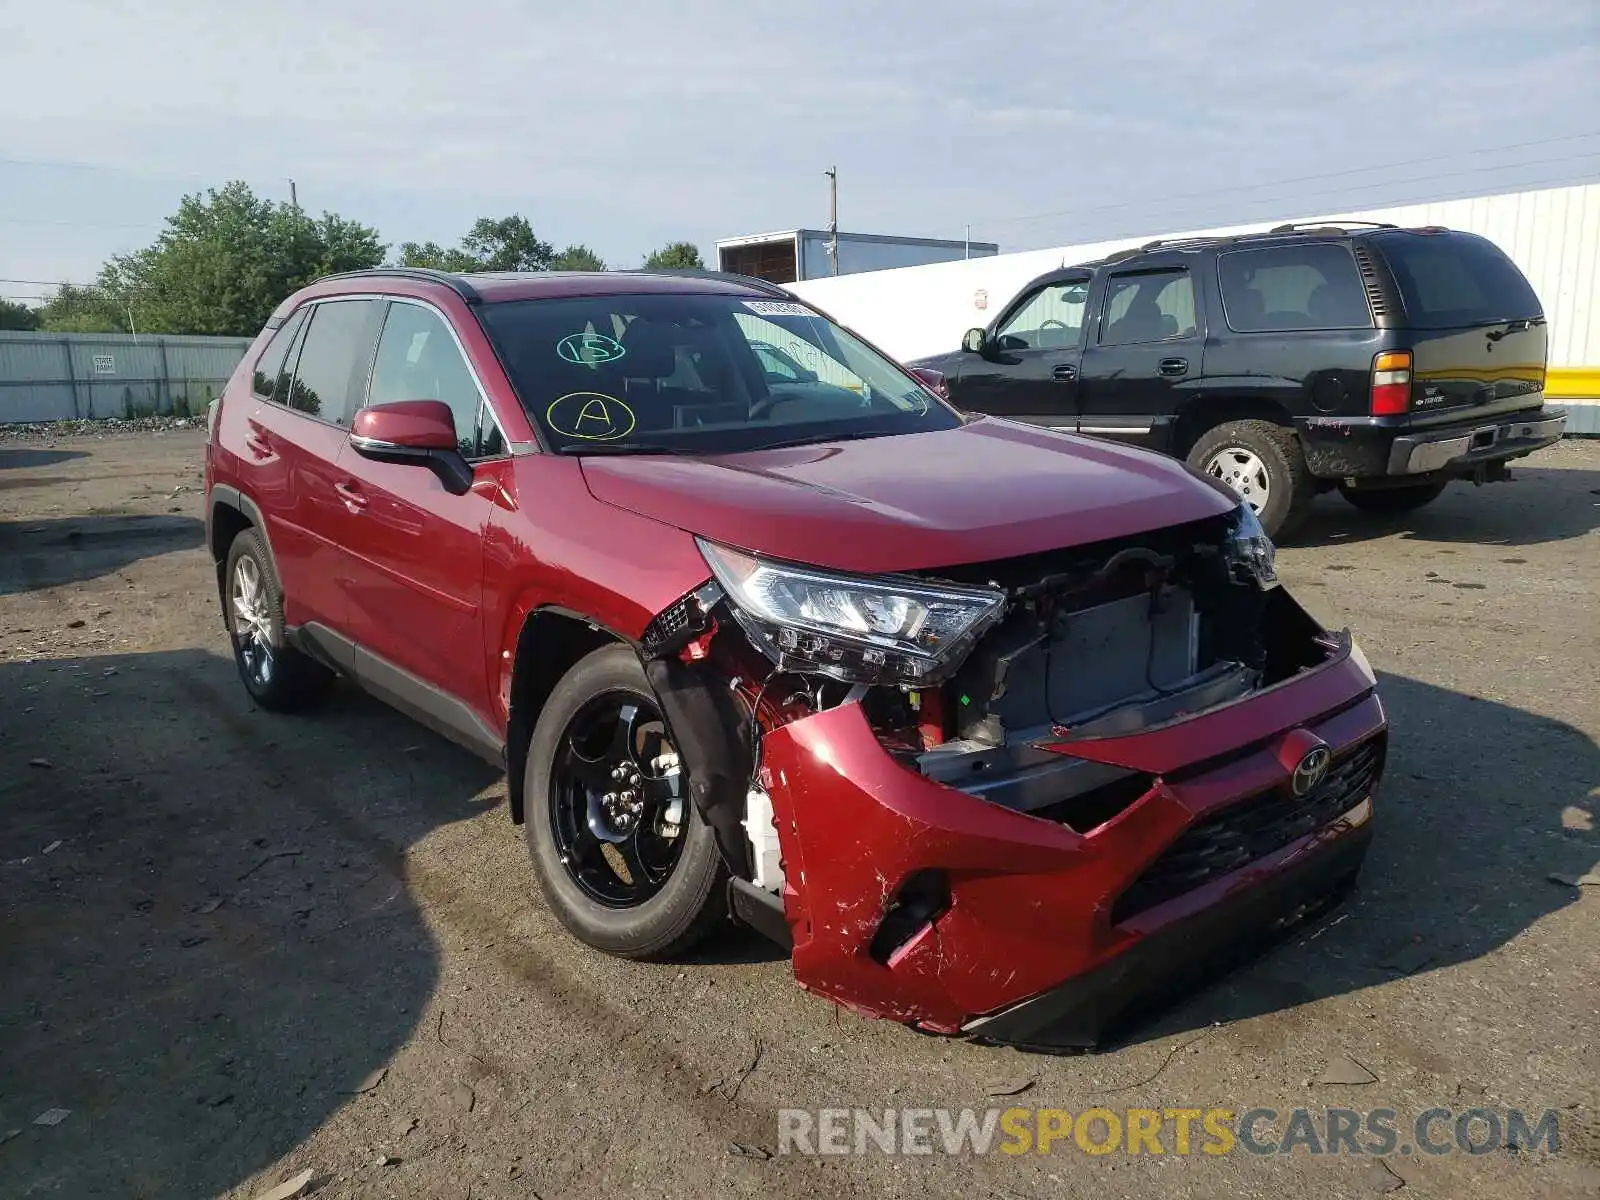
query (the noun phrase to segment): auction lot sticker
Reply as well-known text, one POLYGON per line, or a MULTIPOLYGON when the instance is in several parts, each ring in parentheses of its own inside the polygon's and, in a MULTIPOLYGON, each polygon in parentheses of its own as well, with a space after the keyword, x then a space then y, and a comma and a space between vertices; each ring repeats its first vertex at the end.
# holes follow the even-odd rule
POLYGON ((636 418, 632 409, 621 399, 596 392, 574 392, 557 398, 549 405, 546 415, 547 425, 563 436, 581 440, 608 441, 625 437, 636 428, 636 418))

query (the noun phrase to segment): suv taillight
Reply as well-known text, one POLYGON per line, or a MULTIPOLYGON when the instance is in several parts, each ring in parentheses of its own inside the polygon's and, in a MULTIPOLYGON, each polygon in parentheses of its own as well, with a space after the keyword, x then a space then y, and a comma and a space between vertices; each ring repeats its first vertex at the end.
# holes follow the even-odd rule
POLYGON ((1396 415, 1405 413, 1409 408, 1412 378, 1412 354, 1408 351, 1380 353, 1374 357, 1370 403, 1371 415, 1396 415))

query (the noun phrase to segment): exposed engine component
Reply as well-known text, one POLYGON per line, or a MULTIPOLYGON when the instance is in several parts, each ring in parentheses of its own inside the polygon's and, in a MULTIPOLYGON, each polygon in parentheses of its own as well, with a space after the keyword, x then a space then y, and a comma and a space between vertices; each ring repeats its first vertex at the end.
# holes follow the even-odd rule
POLYGON ((770 799, 765 790, 759 787, 751 787, 747 793, 746 814, 742 823, 750 845, 750 856, 753 867, 752 884, 764 891, 778 893, 782 890, 784 878, 779 842, 770 799))

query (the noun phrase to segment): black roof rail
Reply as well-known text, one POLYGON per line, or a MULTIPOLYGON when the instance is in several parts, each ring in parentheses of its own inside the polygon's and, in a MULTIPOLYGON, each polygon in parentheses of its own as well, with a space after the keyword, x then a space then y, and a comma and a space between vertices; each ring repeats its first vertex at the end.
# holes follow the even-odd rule
POLYGON ((467 280, 458 275, 430 268, 412 267, 377 267, 320 276, 317 281, 381 277, 403 278, 436 283, 450 288, 467 304, 477 304, 481 302, 481 295, 467 280))
POLYGON ((645 268, 625 269, 622 273, 635 273, 712 279, 744 285, 771 295, 792 299, 794 295, 781 285, 757 277, 731 272, 704 270, 689 268, 645 268))
POLYGON ((1203 245, 1224 240, 1229 235, 1217 235, 1209 236, 1202 235, 1196 236, 1153 240, 1144 244, 1138 248, 1140 253, 1162 248, 1169 248, 1187 245, 1203 245))
POLYGON ((1340 230, 1356 227, 1383 229, 1398 228, 1392 223, 1353 220, 1341 221, 1286 223, 1272 228, 1269 232, 1274 234, 1329 229, 1340 230))

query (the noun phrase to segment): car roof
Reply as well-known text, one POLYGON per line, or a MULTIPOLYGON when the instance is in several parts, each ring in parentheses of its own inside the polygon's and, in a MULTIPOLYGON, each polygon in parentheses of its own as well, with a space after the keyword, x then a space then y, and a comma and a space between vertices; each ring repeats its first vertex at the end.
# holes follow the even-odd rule
POLYGON ((645 293, 736 295, 792 298, 789 293, 777 285, 751 277, 718 272, 658 270, 592 272, 572 271, 505 272, 446 272, 424 268, 383 267, 324 276, 314 284, 323 295, 369 286, 377 282, 401 284, 408 282, 446 287, 470 304, 486 304, 517 300, 645 293))
MULTIPOLYGON (((1066 281, 1078 275, 1094 272, 1107 266, 1128 263, 1145 255, 1169 252, 1199 252, 1224 248, 1249 248, 1262 245, 1293 245, 1393 232, 1408 232, 1392 224, 1360 222, 1284 224, 1270 229, 1240 233, 1158 239, 1106 255, 1100 258, 1053 269, 1031 280, 1027 286, 1066 281)), ((1456 232, 1429 226, 1428 232, 1456 232)))

